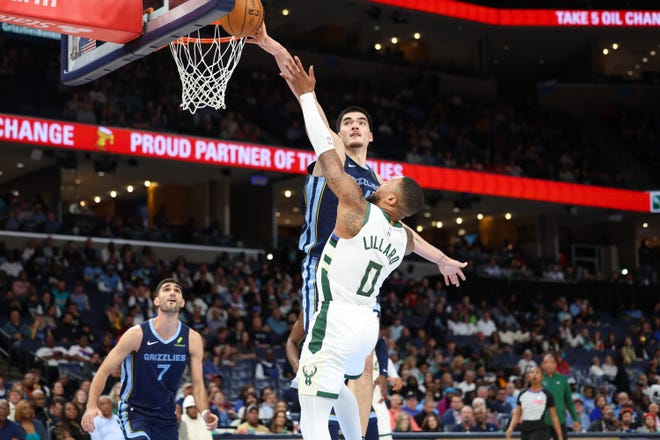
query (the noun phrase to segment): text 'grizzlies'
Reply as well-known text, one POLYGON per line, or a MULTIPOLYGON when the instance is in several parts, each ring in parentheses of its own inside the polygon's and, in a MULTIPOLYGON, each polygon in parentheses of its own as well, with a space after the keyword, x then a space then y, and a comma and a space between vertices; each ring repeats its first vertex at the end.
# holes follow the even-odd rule
POLYGON ((178 354, 160 353, 156 354, 152 353, 144 353, 144 360, 147 361, 170 362, 186 362, 187 356, 186 354, 178 354))
POLYGON ((372 235, 368 237, 363 237, 363 244, 365 250, 374 249, 379 251, 385 255, 388 258, 390 266, 398 261, 399 261, 400 257, 397 253, 396 248, 393 247, 391 243, 385 243, 385 239, 377 236, 372 235))

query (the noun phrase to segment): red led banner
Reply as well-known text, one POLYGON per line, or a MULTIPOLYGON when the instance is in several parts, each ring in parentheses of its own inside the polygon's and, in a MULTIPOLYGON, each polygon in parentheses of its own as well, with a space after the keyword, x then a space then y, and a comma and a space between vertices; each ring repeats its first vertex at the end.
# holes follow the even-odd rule
POLYGON ((543 9, 503 9, 478 5, 454 0, 370 0, 371 2, 465 20, 499 26, 585 27, 660 27, 660 11, 640 10, 565 10, 543 9))
MULTIPOLYGON (((236 167, 296 174, 305 174, 307 166, 315 159, 314 154, 310 151, 243 143, 223 140, 83 124, 0 114, 0 142, 22 143, 52 148, 92 151, 157 159, 164 159, 230 167, 236 167)), ((650 194, 646 192, 567 183, 495 174, 370 159, 369 164, 385 179, 401 175, 411 176, 424 188, 575 205, 644 212, 650 212, 650 194)))

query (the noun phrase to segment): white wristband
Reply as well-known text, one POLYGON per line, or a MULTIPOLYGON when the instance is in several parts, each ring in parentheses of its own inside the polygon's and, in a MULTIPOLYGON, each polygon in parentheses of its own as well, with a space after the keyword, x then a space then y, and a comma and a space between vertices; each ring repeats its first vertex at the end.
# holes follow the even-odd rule
POLYGON ((319 112, 313 93, 300 94, 300 102, 308 136, 318 157, 323 153, 334 149, 334 143, 330 132, 323 120, 319 112))
POLYGON ((207 409, 203 411, 201 415, 202 415, 202 420, 206 421, 206 417, 208 416, 209 412, 209 410, 207 409))

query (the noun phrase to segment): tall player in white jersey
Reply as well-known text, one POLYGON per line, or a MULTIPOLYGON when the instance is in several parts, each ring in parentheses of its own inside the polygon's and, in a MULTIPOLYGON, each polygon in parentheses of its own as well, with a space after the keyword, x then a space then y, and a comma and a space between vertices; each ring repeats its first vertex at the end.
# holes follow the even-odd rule
MULTIPOLYGON (((307 74, 297 57, 294 62, 288 62, 281 73, 299 97, 308 134, 328 184, 339 200, 334 232, 323 250, 317 274, 321 303, 311 322, 311 330, 304 344, 297 373, 301 411, 301 430, 305 439, 330 440, 327 422, 332 407, 341 393, 344 405, 351 405, 358 414, 357 402, 345 384, 344 379, 361 375, 364 369, 364 360, 376 344, 379 330, 379 320, 373 310, 382 283, 391 272, 399 266, 405 255, 413 251, 414 241, 412 234, 400 223, 401 219, 417 212, 424 204, 423 192, 415 181, 407 177, 396 178, 383 183, 367 201, 355 180, 348 175, 335 149, 342 141, 326 124, 319 111, 313 93, 315 80, 312 67, 307 74)), ((341 426, 347 440, 358 440, 362 437, 359 420, 349 426, 341 426)))

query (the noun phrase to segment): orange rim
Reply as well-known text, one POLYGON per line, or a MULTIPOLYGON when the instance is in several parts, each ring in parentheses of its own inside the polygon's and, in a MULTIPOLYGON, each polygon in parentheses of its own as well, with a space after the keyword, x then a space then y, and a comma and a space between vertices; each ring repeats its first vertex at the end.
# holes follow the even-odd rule
POLYGON ((218 43, 227 43, 236 38, 232 36, 217 38, 198 38, 186 36, 183 36, 171 41, 175 44, 183 44, 187 45, 191 43, 209 44, 218 43))

